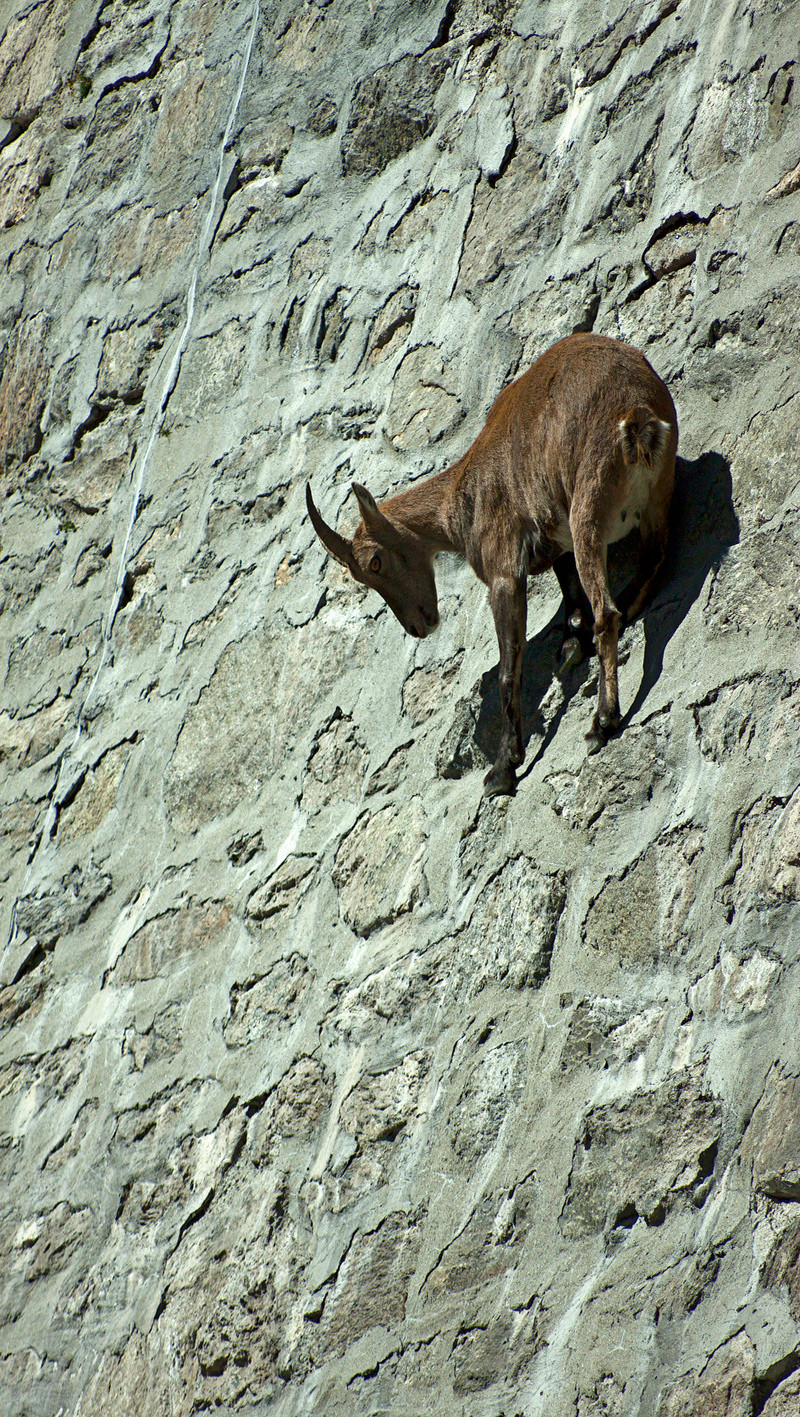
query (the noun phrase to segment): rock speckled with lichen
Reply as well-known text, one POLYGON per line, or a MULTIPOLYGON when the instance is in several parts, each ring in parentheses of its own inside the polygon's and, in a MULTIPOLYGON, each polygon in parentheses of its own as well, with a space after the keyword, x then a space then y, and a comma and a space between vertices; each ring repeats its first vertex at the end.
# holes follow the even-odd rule
POLYGON ((0 37, 0 894, 0 1408, 11 1417, 183 1417, 204 1412, 361 1417, 793 1417, 800 1409, 800 343, 800 11, 794 0, 417 0, 26 0, 9 0, 0 37), (640 345, 670 385, 680 414, 681 454, 669 572, 650 612, 622 638, 623 734, 592 757, 584 745, 597 673, 591 660, 558 681, 559 593, 552 575, 530 585, 524 705, 527 764, 514 799, 480 798, 498 735, 496 645, 484 591, 462 562, 440 559, 440 631, 418 643, 325 555, 304 514, 306 480, 330 523, 353 528, 352 477, 382 496, 444 467, 468 447, 499 390, 559 336, 590 328, 640 345))

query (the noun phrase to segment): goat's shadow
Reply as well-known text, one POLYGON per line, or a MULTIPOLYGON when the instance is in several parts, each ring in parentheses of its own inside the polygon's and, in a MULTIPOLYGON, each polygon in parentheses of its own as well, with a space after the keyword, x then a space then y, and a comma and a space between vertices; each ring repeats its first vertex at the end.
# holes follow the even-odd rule
MULTIPOLYGON (((623 719, 623 728, 641 708, 661 676, 665 649, 698 597, 710 571, 717 569, 728 548, 739 541, 739 522, 733 505, 730 464, 722 455, 711 450, 693 461, 677 457, 675 489, 670 516, 670 537, 665 565, 657 592, 642 616, 645 638, 642 677, 636 694, 623 719)), ((561 608, 548 625, 527 642, 522 671, 522 702, 523 734, 526 750, 533 735, 540 739, 535 755, 519 776, 524 778, 552 742, 571 700, 585 684, 594 667, 591 657, 563 676, 563 698, 547 724, 542 713, 542 701, 553 680, 564 635, 563 613, 561 608)), ((480 706, 475 727, 475 744, 490 763, 495 757, 502 727, 497 666, 483 675, 479 688, 480 706)), ((632 537, 609 549, 609 571, 613 592, 618 592, 635 570, 639 537, 632 537)), ((587 707, 587 727, 592 711, 587 707)), ((620 642, 624 649, 625 631, 620 642)))

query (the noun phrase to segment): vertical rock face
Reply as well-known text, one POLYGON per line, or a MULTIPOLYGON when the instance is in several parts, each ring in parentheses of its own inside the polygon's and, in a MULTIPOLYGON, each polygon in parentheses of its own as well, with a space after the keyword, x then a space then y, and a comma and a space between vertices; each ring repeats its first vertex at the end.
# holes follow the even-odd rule
POLYGON ((799 979, 800 975, 800 390, 800 98, 796 6, 775 0, 669 3, 222 0, 44 0, 7 9, 0 49, 0 436, 1 1112, 0 1147, 0 1406, 9 1414, 408 1413, 655 1417, 797 1413, 800 1363, 799 979), (464 564, 441 558, 439 632, 418 643, 322 553, 304 513, 307 479, 328 521, 352 529, 351 477, 381 496, 445 466, 467 448, 501 387, 561 335, 590 328, 640 345, 670 385, 680 414, 681 454, 670 571, 650 613, 622 639, 623 734, 587 758, 594 660, 557 681, 559 592, 550 575, 531 584, 524 703, 528 769, 513 800, 481 800, 481 775, 498 739, 496 648, 484 592, 464 564))

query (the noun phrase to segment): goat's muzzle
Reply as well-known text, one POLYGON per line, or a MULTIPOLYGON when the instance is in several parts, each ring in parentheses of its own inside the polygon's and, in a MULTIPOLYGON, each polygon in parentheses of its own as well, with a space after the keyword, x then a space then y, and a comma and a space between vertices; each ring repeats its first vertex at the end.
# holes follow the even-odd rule
POLYGON ((430 611, 420 608, 413 618, 404 622, 404 627, 408 633, 417 638, 423 639, 433 632, 439 626, 439 618, 438 611, 430 611))

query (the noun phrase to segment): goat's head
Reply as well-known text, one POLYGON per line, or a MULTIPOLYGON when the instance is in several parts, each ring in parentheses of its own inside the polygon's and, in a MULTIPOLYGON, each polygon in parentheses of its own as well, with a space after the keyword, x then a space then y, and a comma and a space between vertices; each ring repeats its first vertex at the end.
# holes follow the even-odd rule
POLYGON ((368 490, 356 482, 352 484, 363 518, 350 542, 325 523, 314 504, 309 485, 306 490, 306 501, 312 525, 327 550, 348 569, 355 579, 377 591, 392 611, 406 632, 418 638, 425 638, 439 623, 437 594, 431 554, 421 537, 385 516, 368 490))

